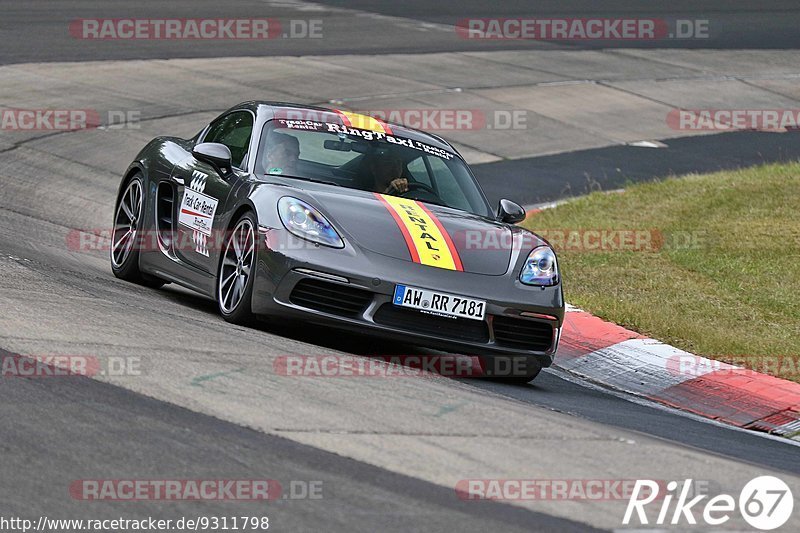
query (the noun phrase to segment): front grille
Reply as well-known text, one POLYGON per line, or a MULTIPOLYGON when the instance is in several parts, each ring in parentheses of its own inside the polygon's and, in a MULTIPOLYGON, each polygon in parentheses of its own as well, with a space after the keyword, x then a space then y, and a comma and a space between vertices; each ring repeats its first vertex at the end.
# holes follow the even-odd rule
POLYGON ((473 342, 487 343, 489 338, 487 322, 460 318, 450 318, 433 315, 410 309, 399 307, 392 304, 385 304, 379 308, 373 319, 376 323, 420 333, 473 342))
POLYGON ((501 316, 495 316, 492 323, 496 344, 504 346, 532 351, 545 351, 549 349, 553 341, 554 329, 550 324, 544 322, 501 316))
POLYGON ((303 279, 296 284, 289 298, 293 304, 328 313, 346 317, 358 317, 364 312, 372 300, 373 294, 369 291, 345 285, 314 279, 303 279))

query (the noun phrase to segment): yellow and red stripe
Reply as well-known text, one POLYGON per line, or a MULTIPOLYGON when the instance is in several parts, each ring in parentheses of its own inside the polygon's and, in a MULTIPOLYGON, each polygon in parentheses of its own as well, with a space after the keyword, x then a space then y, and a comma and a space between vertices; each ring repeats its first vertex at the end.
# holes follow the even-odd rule
POLYGON ((366 115, 345 111, 335 110, 336 114, 341 118, 345 126, 376 132, 383 133, 389 135, 394 135, 389 125, 385 122, 379 119, 366 115))
POLYGON ((418 201, 377 193, 373 193, 381 201, 394 219, 403 236, 413 262, 430 266, 452 270, 463 271, 463 266, 457 250, 450 236, 435 214, 418 201))

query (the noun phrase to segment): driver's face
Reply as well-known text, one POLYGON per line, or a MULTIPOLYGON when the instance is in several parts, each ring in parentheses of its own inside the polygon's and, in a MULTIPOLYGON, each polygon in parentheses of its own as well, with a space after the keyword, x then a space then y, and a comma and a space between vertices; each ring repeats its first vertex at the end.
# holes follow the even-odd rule
POLYGON ((392 157, 386 157, 377 159, 373 162, 372 169, 376 179, 380 185, 387 184, 393 180, 400 177, 402 173, 402 164, 400 160, 392 157))

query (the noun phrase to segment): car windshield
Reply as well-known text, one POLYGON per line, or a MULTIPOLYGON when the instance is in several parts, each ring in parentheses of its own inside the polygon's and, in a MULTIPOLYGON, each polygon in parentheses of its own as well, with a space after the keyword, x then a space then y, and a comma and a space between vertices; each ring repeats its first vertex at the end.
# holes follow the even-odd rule
POLYGON ((276 119, 266 123, 261 138, 255 171, 259 175, 274 175, 333 184, 349 188, 398 196, 453 208, 484 216, 492 216, 490 208, 466 164, 454 153, 421 141, 383 132, 355 128, 335 123, 320 121, 276 119))

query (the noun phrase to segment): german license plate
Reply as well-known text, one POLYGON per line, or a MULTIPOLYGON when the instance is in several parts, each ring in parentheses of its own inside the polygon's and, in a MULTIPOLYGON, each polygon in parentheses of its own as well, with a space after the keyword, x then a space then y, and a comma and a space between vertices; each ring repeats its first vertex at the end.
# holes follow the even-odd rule
POLYGON ((396 285, 394 294, 393 303, 398 306, 411 308, 434 314, 478 320, 484 320, 486 305, 485 301, 435 291, 402 285, 396 285))

